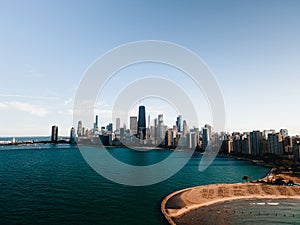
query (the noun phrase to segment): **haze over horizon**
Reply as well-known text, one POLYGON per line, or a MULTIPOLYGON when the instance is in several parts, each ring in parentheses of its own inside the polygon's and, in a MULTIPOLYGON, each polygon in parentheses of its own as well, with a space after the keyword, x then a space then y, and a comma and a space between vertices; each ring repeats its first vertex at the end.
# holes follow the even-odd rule
MULTIPOLYGON (((300 1, 292 0, 287 2, 281 1, 191 1, 187 3, 179 1, 159 1, 143 2, 135 0, 130 2, 120 1, 81 1, 73 2, 29 1, 0 1, 0 77, 0 136, 31 136, 42 135, 49 136, 51 126, 56 123, 59 127, 59 135, 69 135, 70 128, 74 126, 72 115, 73 103, 77 88, 88 67, 100 56, 111 49, 126 43, 143 40, 161 40, 176 43, 190 49, 202 58, 212 71, 223 94, 226 112, 226 131, 244 131, 287 128, 290 134, 300 134, 300 121, 298 117, 300 110, 296 98, 300 93, 298 85, 300 78, 300 28, 300 1)), ((110 114, 114 100, 125 86, 142 76, 161 76, 173 81, 185 90, 197 107, 199 118, 198 124, 191 124, 187 121, 190 127, 196 126, 200 127, 212 121, 209 106, 201 90, 197 90, 189 79, 183 77, 181 72, 163 65, 143 64, 126 68, 118 73, 106 86, 95 107, 95 111, 99 116, 101 126, 106 126, 111 120, 110 114)), ((176 110, 169 105, 162 105, 160 101, 149 100, 150 104, 145 103, 147 112, 153 117, 160 113, 164 114, 165 123, 171 127, 175 122, 176 110)), ((132 109, 132 114, 137 115, 137 109, 132 109)), ((87 129, 93 124, 86 124, 87 129)))

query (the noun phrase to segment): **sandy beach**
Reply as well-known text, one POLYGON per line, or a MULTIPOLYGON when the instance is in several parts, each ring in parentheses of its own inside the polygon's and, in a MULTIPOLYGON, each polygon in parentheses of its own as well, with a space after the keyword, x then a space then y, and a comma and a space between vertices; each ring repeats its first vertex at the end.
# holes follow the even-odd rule
MULTIPOLYGON (((238 200, 259 199, 300 199, 300 186, 291 186, 273 185, 258 183, 238 183, 234 184, 218 184, 201 186, 189 188, 175 192, 169 195, 163 200, 161 204, 161 208, 162 212, 170 224, 176 224, 175 221, 179 221, 180 218, 186 214, 192 211, 200 208, 205 209, 205 207, 221 203, 238 200)), ((207 224, 203 222, 202 224, 207 224)))

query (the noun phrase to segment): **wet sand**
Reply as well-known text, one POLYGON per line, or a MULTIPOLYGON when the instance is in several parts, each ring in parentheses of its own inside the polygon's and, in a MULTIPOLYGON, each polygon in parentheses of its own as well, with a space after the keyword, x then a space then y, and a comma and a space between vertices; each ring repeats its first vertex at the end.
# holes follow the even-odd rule
POLYGON ((179 193, 175 195, 167 201, 165 207, 169 209, 180 209, 186 206, 185 202, 181 199, 181 193, 179 193))

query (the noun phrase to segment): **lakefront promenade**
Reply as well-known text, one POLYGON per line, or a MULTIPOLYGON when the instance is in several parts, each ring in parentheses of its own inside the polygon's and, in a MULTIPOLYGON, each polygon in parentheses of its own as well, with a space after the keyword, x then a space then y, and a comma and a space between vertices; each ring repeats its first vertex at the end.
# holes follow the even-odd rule
MULTIPOLYGON (((298 186, 299 179, 297 177, 294 181, 296 185, 292 186, 273 185, 262 183, 248 183, 222 184, 217 184, 193 187, 185 189, 172 193, 164 198, 161 204, 161 210, 164 215, 170 224, 188 224, 187 221, 191 222, 193 218, 185 217, 185 222, 179 219, 184 217, 184 216, 194 210, 202 209, 202 213, 197 213, 196 223, 199 224, 207 224, 201 219, 201 214, 205 220, 205 207, 221 203, 238 200, 267 199, 300 199, 300 186, 298 186)), ((263 179, 269 179, 268 177, 263 179)))

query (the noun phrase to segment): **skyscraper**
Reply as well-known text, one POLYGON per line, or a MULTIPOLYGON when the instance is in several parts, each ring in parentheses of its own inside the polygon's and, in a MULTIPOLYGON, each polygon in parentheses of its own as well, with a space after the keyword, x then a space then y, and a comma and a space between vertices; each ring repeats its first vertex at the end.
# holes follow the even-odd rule
POLYGON ((120 118, 116 118, 116 130, 119 131, 120 129, 120 118))
POLYGON ((260 148, 260 144, 263 138, 261 137, 263 137, 262 132, 258 131, 252 131, 254 132, 250 132, 250 142, 251 154, 254 155, 262 155, 263 153, 262 149, 260 148))
POLYGON ((268 139, 268 135, 270 134, 274 134, 275 132, 275 130, 271 129, 273 130, 264 130, 263 133, 263 137, 266 141, 268 139))
POLYGON ((157 131, 157 136, 159 143, 163 140, 165 136, 165 132, 163 118, 163 114, 159 114, 158 117, 158 125, 157 129, 158 133, 157 131))
POLYGON ((136 134, 137 132, 137 117, 133 116, 131 116, 130 119, 130 135, 136 134))
POLYGON ((209 143, 209 133, 208 128, 204 127, 203 129, 202 127, 202 146, 203 150, 207 150, 206 149, 209 143))
POLYGON ((55 142, 54 143, 58 141, 58 126, 54 125, 52 127, 51 138, 51 142, 55 142))
POLYGON ((205 124, 205 128, 207 128, 208 134, 208 140, 211 141, 212 135, 212 126, 208 124, 205 124))
POLYGON ((182 134, 184 138, 188 132, 188 126, 186 120, 183 120, 183 125, 182 134))
POLYGON ((138 123, 138 130, 137 134, 140 139, 145 139, 146 137, 146 121, 145 106, 139 106, 138 123))
POLYGON ((157 142, 158 138, 158 120, 156 117, 154 120, 154 135, 153 133, 154 139, 154 143, 157 144, 158 140, 157 142))
POLYGON ((274 154, 277 155, 282 155, 283 153, 283 136, 279 133, 274 133, 272 134, 268 134, 268 153, 274 154))
POLYGON ((173 129, 168 129, 165 133, 165 146, 168 147, 172 147, 173 143, 172 130, 173 129))
POLYGON ((82 121, 78 121, 77 134, 79 136, 83 136, 84 134, 82 125, 82 121))
POLYGON ((98 132, 98 115, 96 115, 95 119, 94 128, 93 126, 94 132, 94 133, 98 132))
POLYGON ((70 144, 75 144, 76 142, 76 136, 74 127, 72 127, 70 131, 70 144))
POLYGON ((176 124, 178 132, 181 132, 182 130, 181 126, 182 122, 182 116, 180 115, 177 117, 176 124))

